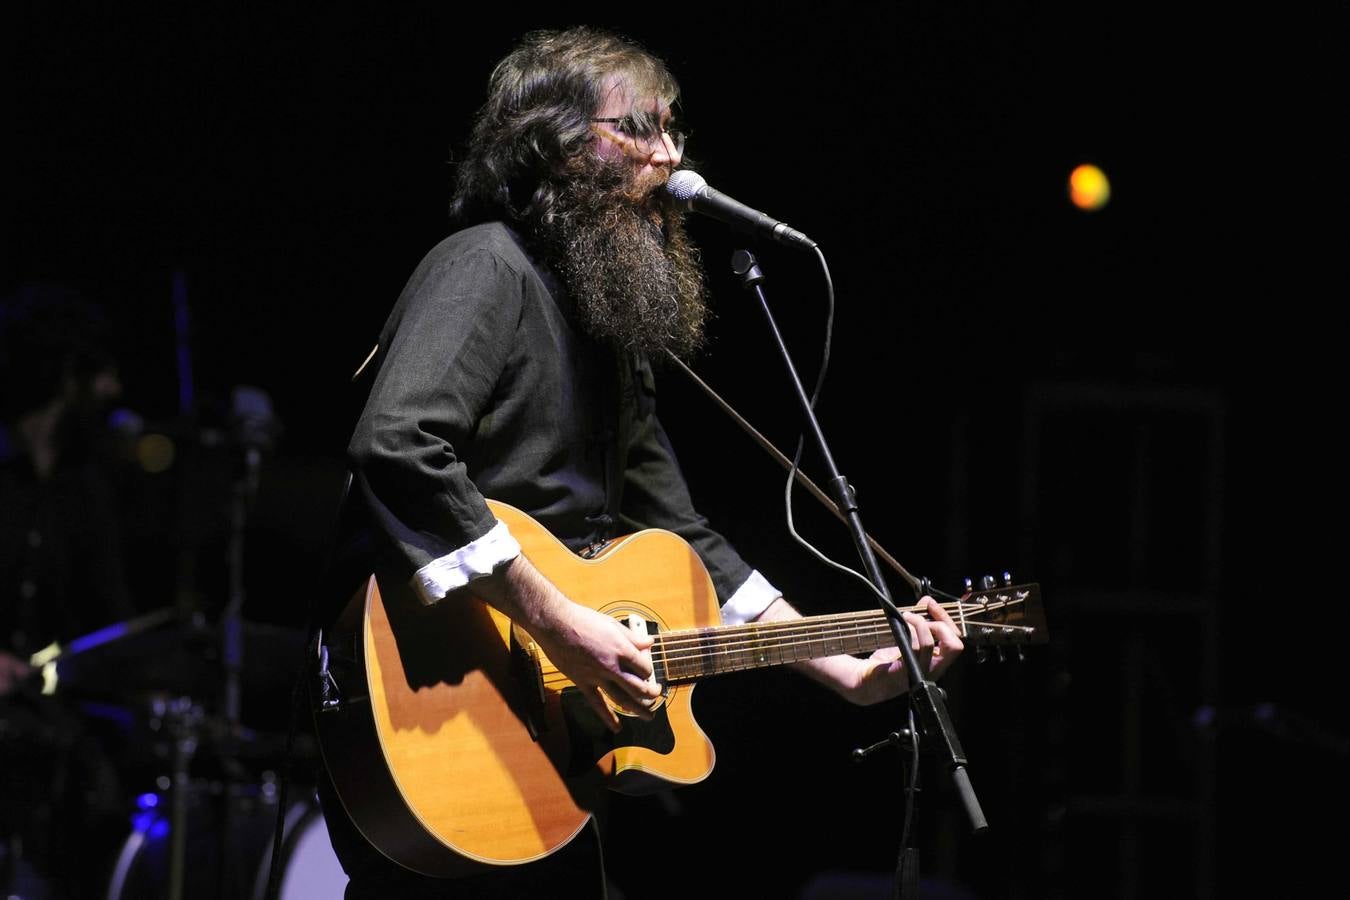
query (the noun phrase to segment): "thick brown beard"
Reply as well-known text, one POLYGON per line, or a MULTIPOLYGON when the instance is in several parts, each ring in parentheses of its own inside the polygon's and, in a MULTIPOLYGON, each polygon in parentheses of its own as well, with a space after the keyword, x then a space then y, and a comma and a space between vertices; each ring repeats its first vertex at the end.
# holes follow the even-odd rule
POLYGON ((565 284, 582 328, 591 336, 623 351, 642 351, 657 361, 666 350, 686 360, 702 346, 708 313, 702 266, 697 249, 687 238, 681 212, 667 202, 662 188, 665 172, 641 183, 597 159, 578 163, 582 171, 575 172, 561 185, 552 216, 538 227, 546 256, 565 284))

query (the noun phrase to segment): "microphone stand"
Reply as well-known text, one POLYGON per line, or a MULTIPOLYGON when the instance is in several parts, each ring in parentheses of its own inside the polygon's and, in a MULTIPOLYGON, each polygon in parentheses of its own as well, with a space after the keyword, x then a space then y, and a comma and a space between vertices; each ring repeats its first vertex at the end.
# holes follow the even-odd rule
POLYGON ((244 580, 244 547, 248 514, 258 494, 263 453, 271 448, 278 428, 269 396, 260 389, 238 385, 233 391, 231 437, 233 442, 242 452, 241 469, 232 491, 229 550, 229 598, 222 617, 222 648, 225 665, 224 705, 225 719, 232 737, 238 734, 241 727, 241 674, 243 666, 243 641, 242 620, 245 597, 244 580))
MULTIPOLYGON (((244 578, 245 574, 244 553, 248 515, 257 497, 264 451, 271 448, 276 425, 269 396, 260 389, 238 385, 232 391, 232 440, 242 452, 241 469, 233 487, 230 512, 229 571, 229 598, 220 622, 224 676, 223 699, 226 755, 234 754, 239 747, 242 733, 242 675, 244 663, 243 607, 245 600, 244 578)), ((221 865, 223 896, 234 896, 243 888, 244 877, 235 862, 237 856, 234 835, 234 785, 229 785, 221 806, 221 865)))
MULTIPOLYGON (((893 601, 863 526, 854 490, 838 469, 787 347, 772 315, 762 284, 765 278, 754 256, 747 250, 737 250, 732 257, 732 268, 746 290, 755 294, 801 407, 805 421, 828 472, 827 489, 839 511, 843 514, 868 578, 874 586, 909 677, 909 702, 925 743, 933 745, 944 761, 973 833, 982 833, 988 826, 966 771, 967 760, 947 711, 944 692, 921 671, 911 644, 909 631, 893 601)), ((896 896, 906 900, 917 898, 918 856, 916 849, 902 846, 896 882, 896 896)), ((889 743, 901 743, 901 734, 916 738, 907 726, 897 729, 889 743)), ((911 811, 916 798, 912 787, 907 801, 911 811)))

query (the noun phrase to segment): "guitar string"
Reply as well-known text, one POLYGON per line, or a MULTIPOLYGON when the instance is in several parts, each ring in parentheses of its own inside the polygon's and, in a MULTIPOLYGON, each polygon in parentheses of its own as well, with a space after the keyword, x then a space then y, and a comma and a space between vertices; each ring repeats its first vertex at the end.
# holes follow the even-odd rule
MULTIPOLYGON (((788 652, 815 644, 838 643, 841 647, 840 652, 867 652, 863 650, 847 651, 842 647, 843 642, 873 641, 893 637, 880 611, 865 610, 835 614, 806 621, 798 619, 722 627, 711 635, 698 629, 673 631, 657 636, 651 658, 665 665, 669 678, 672 670, 692 661, 703 661, 712 665, 715 674, 720 663, 752 653, 763 658, 768 654, 788 652), (761 644, 772 639, 776 646, 766 649, 761 644)), ((1025 599, 1017 598, 982 604, 963 602, 942 605, 964 611, 967 606, 985 612, 1023 604, 1025 599)), ((960 620, 964 626, 974 624, 986 628, 997 628, 1005 632, 1035 630, 1028 627, 970 620, 963 614, 960 620)), ((540 667, 546 686, 551 675, 562 674, 551 664, 540 667)))
MULTIPOLYGON (((766 622, 753 622, 727 626, 712 626, 729 631, 745 628, 777 626, 797 626, 804 622, 835 621, 849 617, 879 617, 885 614, 878 610, 870 609, 844 612, 805 619, 789 619, 766 622)), ((1024 603, 1023 598, 1011 598, 981 604, 967 601, 939 604, 947 612, 955 611, 967 613, 971 610, 991 610, 1024 603)), ((925 616, 926 607, 914 606, 900 610, 925 616)), ((685 629, 681 631, 692 631, 695 629, 685 629)))
MULTIPOLYGON (((672 654, 663 657, 654 654, 653 659, 663 661, 666 666, 668 680, 707 674, 718 674, 743 668, 754 668, 778 651, 779 657, 773 664, 784 664, 801 660, 781 659, 781 651, 809 648, 814 644, 823 644, 880 640, 876 647, 885 646, 891 637, 890 628, 874 629, 868 630, 841 631, 812 638, 799 639, 767 651, 757 647, 739 647, 723 648, 709 652, 672 654), (697 671, 688 674, 672 670, 689 661, 699 661, 711 664, 712 671, 697 671), (749 659, 748 665, 719 668, 719 664, 749 659), (760 658, 750 660, 750 653, 760 658)), ((550 685, 549 676, 563 674, 551 664, 541 667, 545 685, 550 685)), ((866 652, 866 647, 851 651, 842 646, 831 653, 819 654, 810 649, 804 658, 848 652, 866 652)), ((996 626, 1008 631, 1016 630, 1028 632, 1034 630, 1025 626, 996 626)), ((562 681, 571 680, 562 675, 562 681)))
MULTIPOLYGON (((652 660, 665 663, 668 667, 692 660, 753 652, 759 654, 778 652, 831 641, 838 642, 868 640, 893 637, 880 612, 861 611, 825 617, 827 621, 814 620, 806 624, 799 620, 732 626, 711 636, 694 631, 673 631, 657 637, 652 650, 652 660), (772 640, 776 646, 765 649, 763 645, 766 640, 772 640)), ((1003 623, 975 622, 983 628, 996 628, 1006 633, 1017 631, 1030 632, 1030 627, 1003 623)), ((981 606, 982 610, 1017 605, 1023 601, 1014 600, 981 606)))
MULTIPOLYGON (((722 674, 739 670, 758 667, 756 663, 762 661, 748 659, 746 650, 727 650, 704 654, 692 654, 675 658, 673 666, 670 660, 665 661, 665 683, 705 675, 722 674), (680 665, 690 661, 698 661, 708 665, 692 667, 680 665), (734 664, 742 660, 747 661, 742 665, 734 664)), ((542 667, 541 675, 544 687, 551 688, 560 683, 571 683, 570 679, 550 664, 542 667)), ((856 635, 857 637, 890 640, 889 629, 856 635)), ((841 648, 825 654, 809 653, 802 659, 851 651, 841 648)), ((792 649, 823 643, 823 640, 797 642, 792 649)), ((778 658, 777 665, 801 660, 778 658)))
MULTIPOLYGON (((760 647, 765 643, 783 643, 821 640, 846 637, 852 634, 863 634, 892 635, 889 626, 882 622, 860 622, 831 628, 817 628, 773 635, 772 640, 752 634, 739 635, 733 640, 719 638, 704 642, 683 641, 669 648, 662 646, 663 640, 660 636, 653 648, 653 656, 674 657, 682 655, 698 655, 704 652, 747 647, 760 647)), ((994 628, 1006 633, 1030 633, 1035 630, 1029 626, 1003 623, 978 623, 981 628, 994 628)), ((963 636, 970 637, 970 629, 963 636)))
POLYGON ((653 645, 653 655, 675 656, 683 653, 761 645, 767 642, 776 643, 818 639, 834 635, 845 635, 859 632, 865 629, 869 633, 890 634, 889 625, 883 620, 862 620, 851 622, 842 622, 791 629, 776 629, 762 632, 742 631, 724 635, 718 634, 707 640, 685 639, 670 641, 661 636, 656 639, 660 646, 653 645))
MULTIPOLYGON (((720 644, 738 639, 772 639, 795 633, 808 634, 816 630, 823 630, 860 622, 885 622, 884 613, 869 610, 837 614, 810 619, 796 619, 751 623, 733 626, 712 626, 716 630, 690 629, 673 630, 657 636, 656 640, 667 648, 677 648, 689 645, 705 646, 710 643, 720 644)), ((994 611, 1021 604, 1021 599, 978 605, 979 612, 994 611)), ((972 624, 968 611, 962 610, 961 621, 967 626, 972 624)), ((995 623, 974 622, 982 625, 995 623)))
MULTIPOLYGON (((882 639, 890 640, 892 636, 889 628, 879 623, 858 623, 850 627, 837 628, 831 631, 803 632, 800 636, 781 641, 776 648, 767 651, 758 644, 763 642, 737 642, 721 643, 715 648, 708 650, 689 648, 661 654, 654 645, 652 656, 653 661, 671 662, 730 655, 750 651, 763 652, 779 649, 791 649, 824 642, 863 641, 882 639)), ((848 652, 864 652, 860 650, 848 652)))
POLYGON ((744 642, 724 644, 708 651, 683 650, 670 653, 653 653, 653 661, 662 661, 668 666, 691 660, 751 654, 758 656, 766 656, 776 653, 781 656, 783 652, 805 648, 818 644, 841 645, 840 653, 862 652, 894 643, 889 627, 859 627, 849 630, 842 629, 814 634, 805 634, 782 642, 773 647, 765 648, 758 642, 744 642), (881 642, 867 648, 859 646, 857 650, 845 650, 842 645, 849 642, 856 644, 870 643, 875 641, 881 642))
POLYGON ((665 650, 674 650, 687 646, 704 647, 709 644, 722 644, 733 643, 738 640, 759 640, 780 639, 796 634, 805 634, 858 624, 870 624, 885 621, 883 614, 876 611, 860 611, 862 612, 837 614, 812 620, 793 619, 774 622, 749 623, 732 626, 714 626, 715 630, 697 629, 683 629, 669 631, 657 636, 657 640, 665 650))
MULTIPOLYGON (((782 639, 794 633, 809 634, 858 622, 885 622, 885 614, 878 610, 859 610, 816 617, 780 620, 769 622, 752 622, 735 625, 672 630, 656 636, 655 642, 668 652, 677 651, 688 646, 696 646, 701 650, 709 644, 728 645, 739 639, 750 640, 782 639)), ((958 625, 968 628, 971 624, 1007 628, 1004 624, 978 621, 970 618, 972 609, 976 615, 1005 609, 1025 603, 1025 598, 1011 598, 981 604, 964 601, 940 604, 944 610, 958 612, 958 625)), ((925 613, 925 607, 915 605, 901 611, 923 616, 926 621, 933 621, 925 613)))

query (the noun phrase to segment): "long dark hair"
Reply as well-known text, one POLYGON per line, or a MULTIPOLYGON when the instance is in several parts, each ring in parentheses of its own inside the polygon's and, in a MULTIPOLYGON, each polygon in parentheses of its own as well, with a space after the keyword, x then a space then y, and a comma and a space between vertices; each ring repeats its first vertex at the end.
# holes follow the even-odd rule
POLYGON ((591 119, 602 103, 604 91, 618 78, 631 88, 636 98, 659 98, 672 106, 678 97, 678 85, 664 63, 628 38, 587 27, 576 27, 565 31, 533 31, 495 67, 490 79, 487 101, 478 114, 464 158, 457 168, 455 193, 450 210, 452 220, 459 226, 500 218, 533 232, 551 219, 561 186, 592 138, 591 119))

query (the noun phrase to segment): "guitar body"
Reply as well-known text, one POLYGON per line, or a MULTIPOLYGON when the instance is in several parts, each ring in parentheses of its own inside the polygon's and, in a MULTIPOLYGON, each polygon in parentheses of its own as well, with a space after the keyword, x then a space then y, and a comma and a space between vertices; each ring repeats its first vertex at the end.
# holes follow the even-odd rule
MULTIPOLYGON (((342 696, 336 707, 314 713, 324 759, 347 813, 370 842, 395 863, 429 876, 448 877, 541 859, 564 846, 586 825, 600 789, 637 793, 706 779, 714 764, 713 747, 691 715, 692 684, 667 685, 652 723, 621 714, 621 733, 609 733, 571 684, 509 620, 479 600, 449 601, 425 608, 407 595, 387 604, 372 577, 353 599, 329 637, 342 696)), ((511 531, 532 563, 574 601, 657 632, 719 625, 720 613, 715 591, 701 560, 683 540, 667 531, 643 531, 614 542, 593 560, 576 556, 524 512, 490 500, 494 513, 511 531)))

